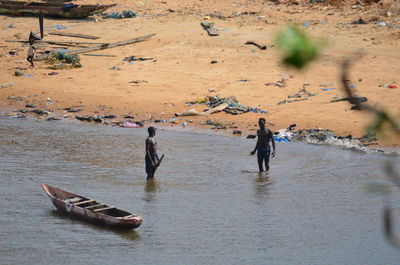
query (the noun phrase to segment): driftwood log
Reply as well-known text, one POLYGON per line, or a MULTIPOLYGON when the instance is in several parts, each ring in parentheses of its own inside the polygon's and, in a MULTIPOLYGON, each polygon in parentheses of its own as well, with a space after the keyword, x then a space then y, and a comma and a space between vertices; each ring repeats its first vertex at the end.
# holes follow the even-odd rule
POLYGON ((63 32, 49 32, 50 35, 52 35, 64 36, 71 37, 81 38, 90 39, 99 39, 100 37, 88 35, 80 34, 71 33, 63 32))
MULTIPOLYGON (((65 55, 70 55, 86 53, 88 52, 102 50, 121 46, 135 43, 147 40, 148 39, 155 35, 155 33, 147 35, 143 36, 142 36, 127 40, 113 43, 109 43, 93 47, 91 47, 75 50, 69 50, 65 51, 65 55)), ((49 54, 43 54, 35 58, 35 61, 44 60, 48 58, 49 54)))

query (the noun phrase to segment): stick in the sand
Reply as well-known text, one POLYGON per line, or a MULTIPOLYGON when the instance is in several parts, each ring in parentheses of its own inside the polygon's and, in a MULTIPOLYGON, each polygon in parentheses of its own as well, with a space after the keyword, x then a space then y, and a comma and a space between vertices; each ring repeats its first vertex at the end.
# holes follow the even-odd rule
POLYGON ((265 45, 260 45, 255 42, 251 41, 248 41, 244 44, 247 45, 253 45, 257 47, 262 50, 266 50, 267 48, 267 46, 265 45))
POLYGON ((39 20, 40 34, 42 40, 44 36, 44 16, 43 12, 39 12, 39 20))
MULTIPOLYGON (((121 46, 135 43, 143 41, 148 39, 155 35, 155 33, 147 35, 146 35, 123 41, 112 43, 102 45, 93 47, 85 48, 77 50, 68 50, 63 54, 67 55, 70 55, 86 53, 88 52, 100 50, 117 47, 121 46)), ((46 60, 48 58, 49 54, 43 54, 35 58, 36 61, 42 60, 46 60)))
POLYGON ((99 39, 100 37, 88 35, 80 34, 71 33, 63 32, 51 32, 48 34, 52 35, 65 36, 69 37, 73 37, 89 39, 99 39))

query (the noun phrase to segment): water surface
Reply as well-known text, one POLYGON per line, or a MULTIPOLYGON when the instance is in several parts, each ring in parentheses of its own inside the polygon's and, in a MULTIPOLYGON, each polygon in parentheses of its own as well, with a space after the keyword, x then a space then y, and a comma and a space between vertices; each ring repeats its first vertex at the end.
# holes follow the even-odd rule
MULTIPOLYGON (((254 148, 255 140, 157 130, 160 153, 165 153, 165 159, 156 174, 156 182, 146 185, 144 169, 144 142, 147 132, 143 129, 124 129, 116 127, 0 118, 0 264, 133 264, 385 264, 399 264, 400 252, 385 242, 381 228, 382 197, 367 193, 363 187, 368 183, 387 183, 382 170, 383 162, 390 158, 398 164, 399 158, 353 152, 334 147, 309 145, 302 143, 278 143, 277 157, 271 162, 271 171, 268 177, 258 175, 256 159, 247 155, 254 148), (132 231, 109 230, 62 216, 52 209, 51 203, 40 187, 39 183, 47 183, 141 215, 144 220, 141 227, 132 231)), ((400 200, 399 192, 393 188, 392 199, 395 207, 400 200)))

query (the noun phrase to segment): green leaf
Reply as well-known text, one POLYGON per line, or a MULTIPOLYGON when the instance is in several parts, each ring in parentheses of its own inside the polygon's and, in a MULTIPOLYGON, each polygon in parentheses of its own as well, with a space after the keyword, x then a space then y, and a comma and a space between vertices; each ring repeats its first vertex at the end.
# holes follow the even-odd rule
POLYGON ((314 60, 319 56, 320 52, 321 44, 317 44, 311 41, 309 37, 301 30, 295 25, 289 25, 278 33, 276 40, 277 47, 281 49, 284 55, 282 62, 286 65, 300 69, 304 67, 309 63, 314 60))

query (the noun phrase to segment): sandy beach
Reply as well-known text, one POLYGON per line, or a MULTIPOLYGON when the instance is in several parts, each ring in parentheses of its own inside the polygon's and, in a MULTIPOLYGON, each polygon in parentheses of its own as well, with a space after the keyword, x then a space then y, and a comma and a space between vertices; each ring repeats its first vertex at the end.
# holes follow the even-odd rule
MULTIPOLYGON (((0 89, 0 112, 11 112, 30 104, 53 112, 54 116, 74 119, 74 115, 116 115, 118 122, 125 115, 134 116, 134 121, 146 120, 145 125, 157 120, 170 120, 178 112, 183 112, 193 108, 199 111, 206 109, 205 105, 188 106, 187 102, 201 100, 208 96, 235 97, 241 104, 264 110, 268 113, 247 113, 236 115, 221 112, 205 116, 179 117, 173 124, 162 122, 162 126, 181 126, 184 122, 189 127, 196 127, 210 130, 208 125, 202 125, 207 119, 225 124, 228 128, 223 131, 231 135, 234 129, 254 133, 258 118, 265 117, 274 131, 296 124, 296 129, 306 129, 319 128, 332 130, 336 135, 361 137, 372 120, 371 115, 355 110, 346 101, 330 102, 336 97, 344 97, 339 78, 341 61, 362 50, 363 56, 357 58, 351 68, 350 81, 357 95, 368 98, 368 103, 399 117, 400 84, 398 79, 400 75, 400 5, 394 1, 384 1, 380 4, 366 5, 356 5, 352 2, 339 6, 316 4, 278 4, 268 1, 196 1, 192 0, 176 1, 121 1, 107 12, 131 10, 137 14, 136 18, 118 19, 106 19, 99 15, 84 19, 64 19, 44 18, 45 40, 64 41, 93 41, 49 34, 53 32, 65 32, 98 36, 93 42, 111 43, 154 33, 153 37, 145 41, 129 45, 92 52, 99 56, 79 55, 83 67, 69 70, 49 70, 47 61, 38 61, 35 68, 30 68, 26 58, 28 47, 16 42, 6 42, 6 40, 26 40, 30 31, 39 32, 38 18, 0 15, 1 38, 0 43, 0 84, 13 83, 17 85, 0 89), (322 39, 327 43, 320 58, 306 69, 301 71, 285 68, 281 63, 281 54, 274 42, 276 33, 288 23, 295 23, 314 39, 322 39), (213 22, 220 36, 209 36, 200 25, 201 21, 213 22), (302 89, 316 95, 301 101, 287 102, 302 89), (122 59, 130 56, 153 59, 130 63, 122 59), (252 45, 244 45, 249 40, 268 46, 266 50, 261 50, 252 45), (78 114, 65 111, 66 107, 83 109, 78 114), (267 85, 284 79, 285 86, 267 85), (366 24, 350 23, 363 20, 366 24), (22 76, 15 76, 16 71, 22 72, 22 76), (19 97, 23 100, 9 99, 19 97), (62 25, 59 30, 55 25, 62 25)), ((400 138, 379 140, 379 146, 400 147, 400 138)), ((46 50, 60 49, 60 45, 38 45, 37 55, 46 50)), ((110 0, 75 1, 79 4, 112 4, 110 0)))

